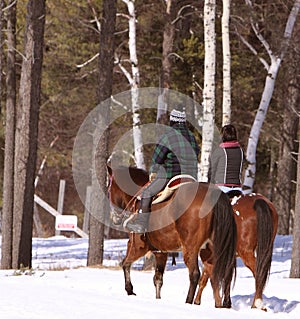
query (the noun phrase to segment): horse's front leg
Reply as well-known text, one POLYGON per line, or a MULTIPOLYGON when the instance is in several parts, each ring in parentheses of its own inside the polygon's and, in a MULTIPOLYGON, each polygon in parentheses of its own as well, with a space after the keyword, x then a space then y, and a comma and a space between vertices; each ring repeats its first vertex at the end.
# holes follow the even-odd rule
POLYGON ((127 261, 126 260, 126 256, 122 263, 123 272, 124 272, 125 285, 125 289, 128 295, 136 295, 133 291, 133 286, 131 282, 130 271, 132 263, 127 261))
POLYGON ((155 259, 155 273, 153 279, 154 284, 156 289, 156 298, 159 299, 161 298, 161 288, 163 284, 163 276, 167 260, 168 254, 169 253, 155 252, 154 251, 155 259))
POLYGON ((137 260, 141 257, 145 255, 149 249, 147 242, 145 240, 144 235, 132 233, 130 233, 130 238, 127 244, 127 250, 126 255, 122 262, 122 266, 124 274, 125 282, 125 289, 128 295, 136 295, 133 291, 133 286, 131 282, 130 271, 132 263, 137 260))

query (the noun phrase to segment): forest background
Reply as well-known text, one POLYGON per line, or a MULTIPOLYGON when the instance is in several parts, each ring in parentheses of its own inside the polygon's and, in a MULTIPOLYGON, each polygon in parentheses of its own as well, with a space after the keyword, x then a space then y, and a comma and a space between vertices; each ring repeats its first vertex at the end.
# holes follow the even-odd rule
MULTIPOLYGON (((97 104, 97 87, 98 73, 97 54, 99 50, 99 36, 102 1, 83 1, 49 0, 46 4, 46 19, 44 39, 44 51, 39 131, 39 141, 37 171, 46 155, 47 159, 35 193, 56 208, 60 178, 66 180, 66 188, 64 212, 79 216, 79 225, 82 225, 84 207, 77 194, 72 175, 72 153, 75 138, 79 128, 87 115, 97 104)), ((299 97, 299 63, 300 59, 299 44, 300 29, 298 20, 287 54, 281 66, 267 116, 261 131, 257 153, 257 169, 254 190, 268 196, 275 203, 284 221, 279 226, 279 233, 286 234, 291 230, 294 205, 296 173, 296 161, 298 149, 299 97)), ((231 63, 232 122, 237 128, 242 148, 246 150, 251 127, 261 98, 267 73, 259 59, 268 58, 261 44, 252 30, 250 20, 254 17, 262 34, 275 52, 280 50, 286 22, 294 1, 254 1, 252 11, 243 0, 233 0, 231 4, 230 37, 231 63), (258 53, 253 55, 242 39, 246 39, 258 53)), ((177 18, 175 22, 175 38, 171 57, 172 69, 170 85, 172 89, 194 98, 201 104, 203 96, 204 58, 203 1, 182 0, 177 2, 177 18)), ((166 19, 166 2, 162 0, 152 1, 143 1, 135 0, 135 8, 137 23, 137 34, 136 41, 140 75, 139 87, 159 87, 161 78, 163 33, 166 19)), ((216 92, 216 125, 220 130, 222 123, 222 41, 221 29, 222 1, 217 3, 216 31, 217 37, 216 92)), ((116 48, 116 56, 121 59, 129 59, 127 7, 123 1, 118 1, 115 38, 116 48)), ((17 75, 20 77, 27 1, 17 1, 17 75)), ((113 95, 129 90, 131 86, 116 62, 113 75, 113 95)), ((2 90, 1 129, 1 179, 3 175, 5 113, 5 90, 2 90)), ((54 218, 41 212, 41 216, 46 235, 54 234, 54 218)), ((120 128, 132 126, 132 118, 123 118, 120 128)), ((145 150, 146 165, 150 164, 151 148, 145 150)), ((123 132, 115 129, 111 141, 123 132)), ((2 64, 5 65, 6 53, 2 50, 2 64)), ((3 33, 5 38, 5 27, 3 33)))

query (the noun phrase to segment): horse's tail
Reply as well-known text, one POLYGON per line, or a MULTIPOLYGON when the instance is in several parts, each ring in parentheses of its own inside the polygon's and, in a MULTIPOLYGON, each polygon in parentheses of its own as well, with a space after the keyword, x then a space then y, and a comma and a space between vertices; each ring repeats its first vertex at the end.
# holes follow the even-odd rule
POLYGON ((237 231, 233 210, 229 199, 226 194, 221 192, 221 193, 214 207, 214 212, 212 224, 213 238, 214 266, 212 275, 215 282, 218 283, 221 288, 223 293, 229 293, 232 279, 235 278, 236 270, 236 253, 237 231))
POLYGON ((254 203, 253 207, 256 212, 257 216, 257 241, 256 256, 256 260, 255 273, 256 271, 255 279, 256 291, 263 291, 269 276, 272 258, 273 245, 274 237, 274 229, 273 225, 272 212, 268 204, 265 200, 261 199, 257 199, 254 203))

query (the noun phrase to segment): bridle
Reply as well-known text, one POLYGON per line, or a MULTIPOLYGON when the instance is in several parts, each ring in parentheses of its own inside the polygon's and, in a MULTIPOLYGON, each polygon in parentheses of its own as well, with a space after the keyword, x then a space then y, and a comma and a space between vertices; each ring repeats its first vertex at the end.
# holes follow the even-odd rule
POLYGON ((118 225, 122 224, 125 220, 129 221, 131 214, 133 219, 134 215, 133 214, 137 205, 138 198, 142 191, 144 186, 139 189, 136 193, 128 202, 124 208, 121 208, 114 204, 111 199, 111 188, 113 180, 113 176, 111 174, 109 181, 108 192, 108 196, 110 204, 110 208, 111 218, 114 224, 118 225))

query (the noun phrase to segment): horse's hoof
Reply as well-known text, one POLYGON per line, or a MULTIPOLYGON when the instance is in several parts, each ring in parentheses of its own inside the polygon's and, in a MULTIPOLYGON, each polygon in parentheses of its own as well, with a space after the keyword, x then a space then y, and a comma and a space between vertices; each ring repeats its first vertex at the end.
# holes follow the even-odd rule
POLYGON ((132 295, 136 296, 136 295, 132 290, 131 292, 127 292, 127 293, 129 296, 132 295))
POLYGON ((253 309, 258 309, 263 311, 266 312, 268 311, 267 308, 263 307, 259 308, 255 306, 250 307, 253 309))
POLYGON ((252 308, 260 309, 261 310, 267 312, 267 308, 263 305, 263 303, 262 299, 258 298, 259 299, 256 299, 252 306, 252 308))
POLYGON ((228 302, 223 302, 223 308, 225 308, 230 309, 232 305, 231 302, 232 301, 228 302))

